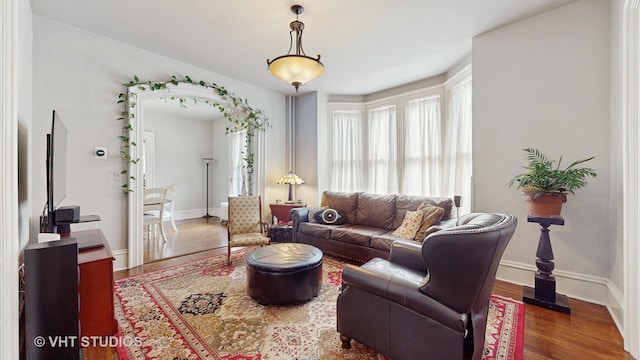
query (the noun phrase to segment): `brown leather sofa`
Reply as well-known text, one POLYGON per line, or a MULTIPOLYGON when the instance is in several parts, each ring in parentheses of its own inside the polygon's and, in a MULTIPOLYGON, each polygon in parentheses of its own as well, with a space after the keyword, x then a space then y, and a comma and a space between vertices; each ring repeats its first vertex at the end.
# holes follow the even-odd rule
POLYGON ((507 214, 484 213, 465 215, 458 220, 457 226, 428 235, 423 244, 404 241, 395 241, 388 260, 376 258, 359 267, 350 264, 343 269, 342 290, 337 301, 337 326, 344 348, 349 348, 351 338, 394 360, 411 359, 481 359, 490 297, 498 265, 504 251, 515 230, 517 222, 516 218, 507 214))
POLYGON ((322 195, 321 206, 335 209, 346 217, 346 223, 342 225, 327 225, 309 221, 309 208, 299 208, 291 210, 290 215, 293 222, 292 236, 294 242, 309 244, 321 249, 323 253, 361 264, 375 257, 387 258, 393 242, 402 238, 392 235, 393 231, 401 225, 407 211, 415 211, 424 202, 444 208, 444 214, 440 222, 434 225, 432 231, 454 226, 457 220, 453 216, 454 201, 450 198, 398 195, 382 195, 363 192, 342 192, 324 191, 322 195))

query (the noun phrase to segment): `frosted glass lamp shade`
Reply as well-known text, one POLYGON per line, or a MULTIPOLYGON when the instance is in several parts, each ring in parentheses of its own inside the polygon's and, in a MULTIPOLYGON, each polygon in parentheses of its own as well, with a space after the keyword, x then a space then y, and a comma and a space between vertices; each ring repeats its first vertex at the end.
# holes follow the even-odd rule
POLYGON ((280 56, 269 63, 269 71, 275 76, 294 86, 297 90, 299 86, 303 85, 312 80, 317 78, 323 74, 324 70, 323 64, 318 60, 307 56, 299 55, 286 55, 284 56, 280 56))

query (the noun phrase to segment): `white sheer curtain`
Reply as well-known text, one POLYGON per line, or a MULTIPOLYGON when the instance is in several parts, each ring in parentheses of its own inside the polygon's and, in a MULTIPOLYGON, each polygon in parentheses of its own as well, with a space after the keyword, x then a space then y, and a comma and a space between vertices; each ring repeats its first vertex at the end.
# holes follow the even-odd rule
POLYGON ((472 81, 469 76, 448 90, 448 108, 447 125, 445 146, 444 177, 445 190, 444 195, 449 196, 458 195, 462 196, 462 205, 460 209, 461 214, 471 212, 472 186, 471 180, 472 174, 472 81))
POLYGON ((368 119, 367 123, 368 127, 367 146, 367 160, 365 164, 367 176, 365 180, 366 186, 366 191, 373 193, 386 194, 394 194, 399 192, 398 179, 399 175, 398 170, 398 148, 396 106, 392 105, 370 109, 368 112, 368 119))
POLYGON ((468 212, 472 209, 471 118, 471 76, 450 86, 445 85, 447 106, 446 113, 441 110, 443 91, 426 92, 403 100, 391 100, 383 104, 372 105, 367 111, 338 108, 332 108, 329 130, 329 157, 331 165, 331 191, 364 191, 376 193, 452 197, 459 194, 462 198, 460 213, 468 212))
POLYGON ((229 182, 228 195, 231 196, 243 195, 243 189, 246 185, 246 178, 243 165, 246 137, 246 131, 235 133, 228 134, 229 163, 228 166, 229 182))
POLYGON ((329 135, 330 140, 331 178, 331 190, 349 192, 362 191, 363 187, 363 116, 361 110, 337 110, 331 112, 331 121, 329 135))
POLYGON ((441 126, 440 99, 439 95, 433 97, 417 99, 409 101, 404 104, 404 149, 402 193, 412 195, 443 196, 443 191, 441 137, 441 126))

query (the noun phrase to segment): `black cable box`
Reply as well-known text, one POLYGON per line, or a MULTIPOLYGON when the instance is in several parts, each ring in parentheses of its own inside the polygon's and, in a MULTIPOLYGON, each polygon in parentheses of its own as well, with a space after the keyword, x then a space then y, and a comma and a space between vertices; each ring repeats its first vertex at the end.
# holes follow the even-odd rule
POLYGON ((80 207, 75 205, 71 206, 67 206, 56 208, 54 217, 56 222, 75 222, 79 221, 80 217, 80 207))

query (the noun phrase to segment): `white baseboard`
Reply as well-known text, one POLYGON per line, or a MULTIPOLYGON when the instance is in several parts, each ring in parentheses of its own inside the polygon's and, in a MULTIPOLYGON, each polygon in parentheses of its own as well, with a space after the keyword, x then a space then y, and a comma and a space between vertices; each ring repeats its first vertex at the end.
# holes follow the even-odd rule
MULTIPOLYGON (((206 214, 207 212, 205 208, 200 209, 196 209, 186 210, 175 211, 174 216, 175 220, 181 220, 188 219, 199 218, 206 214)), ((209 208, 209 215, 220 217, 221 208, 209 208)))
POLYGON ((609 290, 609 298, 606 306, 608 310, 611 315, 614 322, 621 334, 624 334, 624 296, 617 286, 613 282, 609 280, 608 286, 609 290))
MULTIPOLYGON (((611 280, 606 278, 559 270, 554 270, 553 273, 556 279, 557 293, 567 295, 568 297, 605 306, 608 310, 620 333, 623 333, 623 294, 611 280)), ((521 285, 533 286, 534 282, 534 278, 537 268, 533 265, 506 260, 501 260, 496 276, 496 279, 521 285)))
POLYGON ((128 250, 126 249, 122 249, 120 250, 116 250, 112 252, 115 259, 114 262, 113 267, 114 271, 125 270, 129 269, 128 268, 128 250))
MULTIPOLYGON (((610 280, 605 278, 558 270, 552 271, 556 279, 557 293, 564 294, 572 298, 606 306, 609 298, 609 293, 608 284, 610 280)), ((496 277, 497 279, 521 285, 533 286, 535 273, 538 269, 533 265, 505 260, 501 260, 496 277)))

